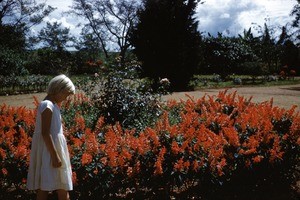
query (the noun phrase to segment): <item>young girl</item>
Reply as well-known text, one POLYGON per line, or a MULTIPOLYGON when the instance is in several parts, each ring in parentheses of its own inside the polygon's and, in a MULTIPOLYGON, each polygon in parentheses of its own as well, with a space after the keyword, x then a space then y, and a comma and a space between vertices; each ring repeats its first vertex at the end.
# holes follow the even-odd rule
POLYGON ((29 169, 27 180, 27 188, 30 190, 37 190, 37 199, 40 200, 47 199, 49 191, 56 191, 58 195, 58 200, 69 200, 69 191, 73 189, 72 180, 72 174, 69 154, 66 141, 63 133, 60 110, 57 104, 61 103, 63 101, 70 95, 75 93, 75 87, 71 80, 66 75, 59 75, 50 80, 47 90, 47 95, 43 101, 39 104, 37 112, 35 130, 32 140, 29 169))

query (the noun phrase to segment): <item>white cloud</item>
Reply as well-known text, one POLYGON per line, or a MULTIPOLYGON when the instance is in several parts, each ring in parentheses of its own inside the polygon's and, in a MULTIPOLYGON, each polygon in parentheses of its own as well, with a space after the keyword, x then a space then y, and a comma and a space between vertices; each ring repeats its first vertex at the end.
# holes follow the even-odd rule
POLYGON ((44 22, 37 26, 32 28, 32 33, 36 35, 43 27, 45 27, 47 22, 48 22, 52 23, 57 22, 62 24, 62 27, 69 28, 72 35, 77 36, 80 34, 81 30, 77 27, 78 19, 75 19, 71 16, 65 14, 63 13, 69 10, 70 10, 70 6, 72 5, 72 0, 37 0, 38 3, 46 3, 46 5, 49 5, 55 8, 56 8, 50 15, 44 18, 44 22))
POLYGON ((284 26, 293 19, 289 15, 293 7, 297 2, 296 0, 220 0, 208 0, 203 4, 199 5, 197 10, 197 14, 199 21, 199 30, 203 32, 210 33, 214 35, 219 32, 234 35, 236 35, 243 32, 244 29, 248 29, 255 24, 259 26, 263 26, 266 21, 269 26, 284 26))
POLYGON ((197 13, 199 21, 199 27, 200 31, 204 31, 207 33, 215 34, 219 32, 223 33, 225 32, 229 33, 234 34, 242 29, 241 23, 237 20, 240 13, 254 9, 256 9, 256 5, 249 1, 227 0, 219 1, 215 0, 211 0, 204 3, 198 6, 197 13))
MULTIPOLYGON (((72 4, 72 0, 46 0, 46 4, 51 6, 54 7, 58 8, 58 10, 62 11, 66 11, 70 9, 69 8, 72 4)), ((37 0, 37 2, 43 2, 43 0, 37 0)))
POLYGON ((225 13, 221 14, 220 18, 222 19, 226 19, 230 18, 230 14, 228 13, 225 13))
POLYGON ((60 23, 62 26, 63 27, 69 28, 71 30, 75 29, 75 25, 71 23, 67 22, 67 21, 66 17, 63 17, 59 19, 46 17, 44 20, 46 22, 50 22, 52 24, 55 22, 60 23))

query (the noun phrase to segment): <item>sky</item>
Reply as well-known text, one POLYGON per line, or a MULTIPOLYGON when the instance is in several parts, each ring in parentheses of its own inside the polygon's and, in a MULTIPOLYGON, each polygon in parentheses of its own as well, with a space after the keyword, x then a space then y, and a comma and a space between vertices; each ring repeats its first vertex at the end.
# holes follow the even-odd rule
MULTIPOLYGON (((251 26, 254 32, 255 27, 263 26, 265 22, 269 26, 274 28, 277 27, 281 27, 291 22, 293 18, 289 15, 292 9, 298 2, 295 0, 202 0, 203 4, 199 4, 196 11, 195 17, 199 22, 199 31, 207 34, 208 32, 213 35, 215 35, 219 32, 229 35, 235 36, 243 32, 244 29, 249 29, 251 26)), ((56 22, 62 23, 62 26, 69 28, 71 33, 75 36, 78 36, 81 30, 80 28, 76 26, 78 22, 78 18, 76 18, 62 14, 64 12, 69 10, 73 0, 46 0, 46 5, 47 4, 57 8, 52 14, 44 19, 45 22, 56 22)), ((37 32, 39 28, 46 24, 42 24, 34 30, 32 30, 37 32)), ((37 2, 44 2, 45 0, 37 0, 37 2)))

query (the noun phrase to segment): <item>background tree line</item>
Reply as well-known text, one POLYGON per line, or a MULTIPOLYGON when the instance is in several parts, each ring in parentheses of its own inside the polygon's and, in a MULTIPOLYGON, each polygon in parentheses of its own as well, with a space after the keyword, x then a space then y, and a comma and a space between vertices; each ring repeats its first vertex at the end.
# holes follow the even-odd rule
POLYGON ((244 30, 243 34, 236 36, 229 36, 219 33, 215 36, 208 34, 204 34, 198 30, 198 22, 195 16, 196 7, 205 2, 198 0, 145 0, 141 1, 121 0, 74 0, 68 14, 79 18, 82 24, 82 31, 79 37, 72 36, 69 29, 56 22, 47 24, 35 35, 31 34, 30 29, 38 24, 55 9, 43 3, 38 3, 34 0, 2 0, 0 6, 0 75, 53 74, 61 73, 78 74, 98 72, 100 66, 105 65, 107 61, 113 59, 118 55, 121 59, 121 66, 129 59, 136 58, 142 63, 141 68, 142 76, 152 78, 155 87, 160 79, 169 78, 173 90, 182 90, 187 89, 189 81, 194 74, 207 74, 218 73, 223 78, 232 73, 241 74, 259 75, 279 73, 281 67, 285 65, 299 73, 300 69, 300 23, 300 4, 299 0, 291 12, 295 19, 291 23, 281 27, 280 34, 275 34, 276 28, 270 27, 266 24, 262 27, 258 26, 259 34, 254 34, 251 28, 244 30), (77 50, 70 51, 70 46, 77 50))

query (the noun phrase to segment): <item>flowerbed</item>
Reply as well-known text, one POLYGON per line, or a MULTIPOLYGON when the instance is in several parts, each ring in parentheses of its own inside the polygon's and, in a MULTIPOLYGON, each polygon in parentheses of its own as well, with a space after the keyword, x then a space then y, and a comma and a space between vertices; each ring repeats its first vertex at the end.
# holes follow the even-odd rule
MULTIPOLYGON (((150 199, 168 197, 172 196, 179 199, 197 198, 202 199, 244 199, 255 199, 262 198, 266 195, 285 193, 290 200, 296 195, 291 192, 290 187, 296 180, 294 167, 299 163, 300 141, 300 116, 295 111, 295 106, 288 110, 273 106, 272 101, 256 104, 235 93, 229 94, 225 91, 219 93, 216 97, 210 96, 178 102, 170 101, 161 105, 162 114, 154 126, 150 126, 141 131, 124 129, 117 123, 112 125, 105 122, 103 117, 98 117, 94 115, 93 105, 88 98, 81 95, 76 95, 73 100, 61 105, 63 110, 73 110, 73 117, 62 115, 65 119, 65 132, 69 147, 73 169, 74 190, 71 194, 73 199, 119 198, 150 199)), ((3 105, 0 108, 0 165, 1 199, 16 198, 20 194, 27 199, 33 198, 31 193, 24 189, 27 173, 31 137, 34 129, 35 111, 20 107, 16 108, 3 105)), ((275 195, 273 199, 279 198, 275 195)))

